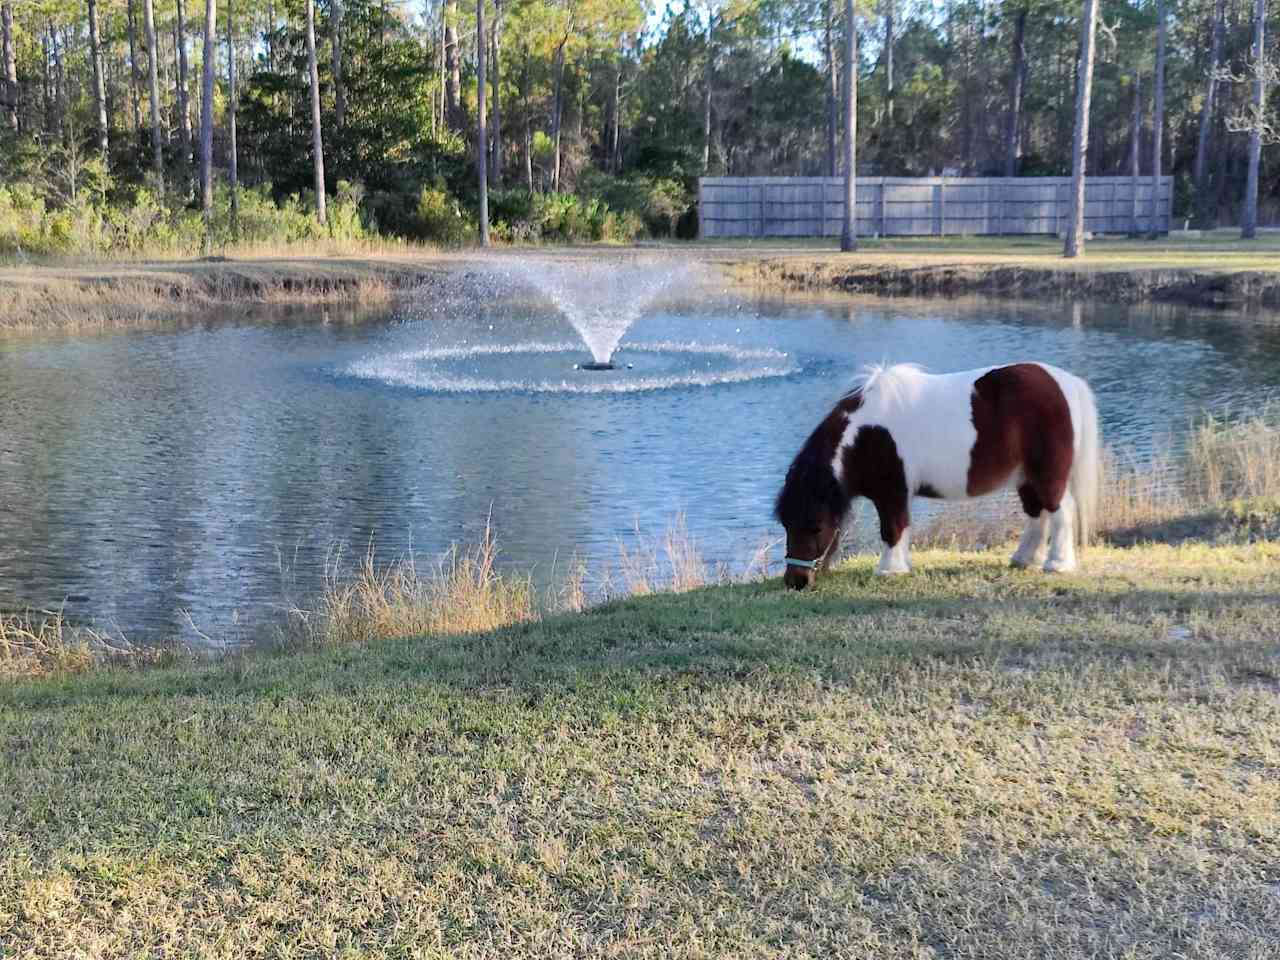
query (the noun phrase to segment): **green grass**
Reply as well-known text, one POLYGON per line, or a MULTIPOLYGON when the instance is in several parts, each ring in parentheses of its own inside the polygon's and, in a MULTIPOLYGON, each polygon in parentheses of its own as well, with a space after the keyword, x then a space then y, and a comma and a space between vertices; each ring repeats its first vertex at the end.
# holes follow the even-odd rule
POLYGON ((1062 240, 1048 236, 913 237, 859 238, 859 251, 847 254, 839 253, 839 238, 798 238, 713 239, 701 241, 694 247, 708 254, 799 256, 820 251, 826 260, 834 253, 834 264, 881 260, 888 254, 895 263, 905 257, 908 265, 943 263, 996 263, 1007 265, 1022 263, 1042 268, 1086 269, 1090 268, 1129 269, 1165 267, 1219 271, 1249 270, 1280 271, 1280 231, 1265 233, 1251 241, 1240 241, 1237 231, 1212 231, 1196 237, 1151 240, 1119 237, 1099 237, 1087 242, 1084 256, 1073 261, 1062 258, 1062 240))
POLYGON ((1081 574, 1061 578, 1008 570, 1005 554, 919 553, 911 578, 875 579, 869 559, 851 562, 809 595, 787 594, 776 581, 635 598, 590 611, 458 638, 408 639, 162 669, 107 669, 0 685, 0 942, 4 956, 359 957, 1274 957, 1280 922, 1280 545, 1091 549, 1081 574))

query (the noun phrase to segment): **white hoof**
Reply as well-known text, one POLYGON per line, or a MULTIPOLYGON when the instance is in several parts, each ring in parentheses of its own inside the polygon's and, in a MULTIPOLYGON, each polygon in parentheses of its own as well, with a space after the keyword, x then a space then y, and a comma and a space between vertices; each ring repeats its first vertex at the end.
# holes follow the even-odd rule
POLYGON ((1044 571, 1048 573, 1068 573, 1077 570, 1077 562, 1073 559, 1053 559, 1048 561, 1044 565, 1044 571))
POLYGON ((913 572, 909 566, 903 567, 895 566, 893 567, 877 567, 875 572, 877 576, 892 576, 905 575, 913 572))

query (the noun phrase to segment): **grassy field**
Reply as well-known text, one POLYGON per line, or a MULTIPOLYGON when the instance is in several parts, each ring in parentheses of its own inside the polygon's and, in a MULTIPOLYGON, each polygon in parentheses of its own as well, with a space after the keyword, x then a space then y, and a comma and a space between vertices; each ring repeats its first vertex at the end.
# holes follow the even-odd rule
POLYGON ((636 598, 591 611, 461 637, 396 640, 170 669, 101 671, 0 685, 0 948, 5 956, 360 957, 1275 957, 1280 917, 1280 545, 1095 548, 1078 576, 1054 577, 1008 570, 1005 554, 919 553, 912 578, 873 578, 870 559, 852 562, 807 596, 784 592, 777 581, 636 598))

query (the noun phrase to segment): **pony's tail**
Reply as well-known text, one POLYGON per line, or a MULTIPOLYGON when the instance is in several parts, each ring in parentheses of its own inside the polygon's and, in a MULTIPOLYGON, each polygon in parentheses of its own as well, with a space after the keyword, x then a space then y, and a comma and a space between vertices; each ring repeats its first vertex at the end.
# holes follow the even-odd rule
POLYGON ((1074 415, 1078 420, 1073 426, 1080 440, 1069 479, 1069 487, 1076 507, 1075 528, 1077 543, 1082 546, 1088 545, 1094 536, 1101 477, 1101 457, 1097 407, 1092 390, 1082 379, 1077 378, 1076 385, 1077 403, 1072 405, 1074 415))

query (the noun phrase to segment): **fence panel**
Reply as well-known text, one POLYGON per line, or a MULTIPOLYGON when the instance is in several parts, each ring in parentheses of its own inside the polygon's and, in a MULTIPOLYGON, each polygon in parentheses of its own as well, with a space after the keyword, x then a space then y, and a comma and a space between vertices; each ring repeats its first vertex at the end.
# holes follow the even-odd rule
MULTIPOLYGON (((859 177, 856 186, 856 232, 864 236, 950 236, 1058 234, 1065 230, 1070 218, 1070 178, 883 178, 859 177)), ((839 236, 843 226, 844 188, 843 178, 754 177, 750 178, 703 177, 699 184, 699 227, 702 238, 839 236)), ((1094 233, 1152 232, 1154 186, 1150 176, 1135 183, 1128 177, 1091 177, 1086 180, 1085 228, 1094 233)), ((1168 233, 1171 217, 1172 177, 1161 177, 1155 219, 1158 233, 1168 233)))

